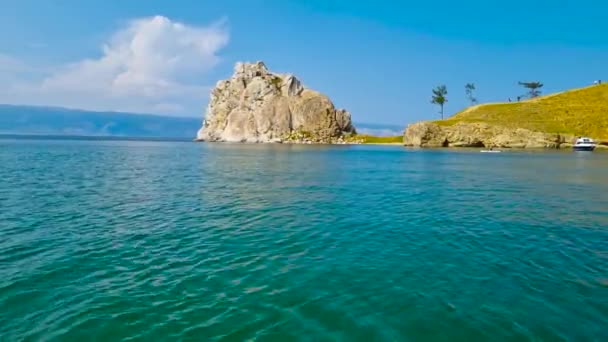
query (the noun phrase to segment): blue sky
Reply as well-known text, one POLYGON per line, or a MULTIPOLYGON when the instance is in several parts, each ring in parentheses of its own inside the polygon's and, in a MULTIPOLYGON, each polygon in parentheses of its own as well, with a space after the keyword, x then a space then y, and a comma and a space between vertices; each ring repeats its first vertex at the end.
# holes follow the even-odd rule
POLYGON ((608 79, 608 31, 603 24, 608 3, 595 0, 433 1, 302 1, 276 0, 172 1, 0 0, 0 88, 0 102, 8 103, 57 105, 88 109, 167 113, 173 115, 201 116, 207 100, 209 88, 219 79, 230 77, 235 61, 264 60, 271 70, 297 74, 306 85, 329 95, 337 106, 349 109, 355 121, 403 125, 420 120, 438 118, 437 110, 430 102, 431 87, 445 83, 449 91, 445 114, 452 114, 467 106, 463 84, 475 82, 479 101, 504 101, 524 93, 517 81, 538 80, 545 84, 544 93, 588 85, 597 79, 608 79), (131 51, 138 41, 146 42, 140 50, 131 51), (169 66, 177 58, 180 62, 169 66))

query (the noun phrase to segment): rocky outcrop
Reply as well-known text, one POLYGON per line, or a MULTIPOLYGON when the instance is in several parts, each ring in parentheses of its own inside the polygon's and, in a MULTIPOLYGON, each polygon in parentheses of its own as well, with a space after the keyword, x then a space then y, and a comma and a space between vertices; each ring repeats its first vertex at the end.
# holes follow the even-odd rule
POLYGON ((328 97, 318 92, 305 88, 295 76, 278 74, 269 71, 263 62, 256 63, 236 63, 234 74, 230 79, 218 82, 211 95, 203 124, 197 135, 197 140, 204 141, 249 142, 285 142, 308 143, 334 143, 343 141, 343 137, 356 133, 352 124, 350 115, 346 110, 336 109, 328 97))
POLYGON ((459 123, 449 126, 441 126, 432 122, 420 122, 408 126, 404 134, 404 145, 408 146, 425 147, 490 147, 513 148, 560 148, 561 145, 571 141, 574 137, 548 133, 536 132, 520 128, 516 129, 503 127, 484 123, 459 123))

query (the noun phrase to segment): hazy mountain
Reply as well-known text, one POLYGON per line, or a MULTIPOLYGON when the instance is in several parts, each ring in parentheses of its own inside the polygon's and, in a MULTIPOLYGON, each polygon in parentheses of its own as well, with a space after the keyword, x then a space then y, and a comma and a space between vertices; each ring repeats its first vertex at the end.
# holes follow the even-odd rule
POLYGON ((392 136, 403 135, 404 126, 385 124, 356 123, 355 122, 355 126, 359 134, 365 134, 377 136, 392 136))
POLYGON ((194 138, 201 124, 202 119, 196 118, 173 117, 145 114, 140 114, 113 112, 97 112, 62 108, 6 105, 0 105, 0 134, 30 134, 63 135, 106 136, 151 137, 184 138, 194 138))
MULTIPOLYGON (((195 138, 203 118, 194 118, 174 117, 146 114, 141 114, 114 112, 99 112, 52 107, 0 105, 0 134, 66 135, 91 136, 138 137, 191 138, 195 138)), ((402 134, 403 128, 395 125, 355 123, 358 133, 385 136, 402 134)))

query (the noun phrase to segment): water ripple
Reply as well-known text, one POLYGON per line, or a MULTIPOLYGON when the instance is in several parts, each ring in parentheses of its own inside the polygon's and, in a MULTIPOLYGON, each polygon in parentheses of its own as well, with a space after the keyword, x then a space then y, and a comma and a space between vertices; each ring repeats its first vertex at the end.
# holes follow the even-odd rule
POLYGON ((0 340, 114 340, 137 341, 164 340, 349 340, 463 340, 607 340, 608 319, 608 186, 606 154, 596 153, 582 157, 567 153, 507 153, 489 158, 474 152, 409 151, 398 148, 232 145, 147 142, 3 142, 0 157, 0 340))

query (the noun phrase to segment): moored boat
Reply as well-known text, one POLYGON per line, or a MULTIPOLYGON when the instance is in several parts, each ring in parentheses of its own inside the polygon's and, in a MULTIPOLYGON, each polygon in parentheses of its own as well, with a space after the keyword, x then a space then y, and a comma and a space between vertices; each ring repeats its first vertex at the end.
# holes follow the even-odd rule
POLYGON ((574 151, 592 151, 595 149, 596 145, 593 139, 586 137, 579 137, 576 141, 573 147, 574 151))
POLYGON ((502 151, 498 150, 494 150, 494 146, 490 146, 489 149, 479 151, 482 153, 499 153, 502 151))

